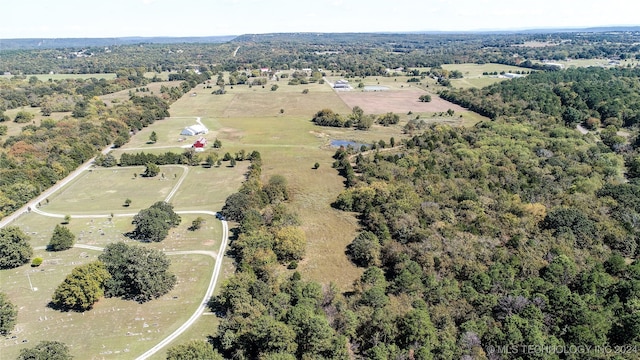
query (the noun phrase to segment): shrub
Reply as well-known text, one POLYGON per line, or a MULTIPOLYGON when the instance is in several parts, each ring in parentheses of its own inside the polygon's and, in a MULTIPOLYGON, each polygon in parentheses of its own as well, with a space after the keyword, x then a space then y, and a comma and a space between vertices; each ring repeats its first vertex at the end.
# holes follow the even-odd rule
POLYGON ((37 267, 41 265, 43 261, 44 260, 40 257, 37 257, 33 259, 31 265, 33 267, 37 267))

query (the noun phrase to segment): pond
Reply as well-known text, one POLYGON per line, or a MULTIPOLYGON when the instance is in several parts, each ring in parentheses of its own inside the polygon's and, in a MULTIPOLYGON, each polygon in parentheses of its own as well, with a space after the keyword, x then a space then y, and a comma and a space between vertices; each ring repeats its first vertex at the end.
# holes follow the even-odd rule
POLYGON ((333 139, 335 140, 331 140, 331 146, 336 147, 342 147, 340 146, 348 147, 349 145, 355 149, 361 149, 362 146, 367 146, 365 147, 369 148, 372 146, 369 144, 359 143, 354 141, 342 140, 337 140, 333 139))

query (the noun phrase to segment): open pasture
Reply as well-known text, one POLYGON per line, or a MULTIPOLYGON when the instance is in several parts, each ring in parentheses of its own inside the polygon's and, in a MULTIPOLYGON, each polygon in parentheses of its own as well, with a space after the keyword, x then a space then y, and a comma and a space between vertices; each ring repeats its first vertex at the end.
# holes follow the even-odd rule
POLYGON ((495 76, 481 76, 483 77, 467 78, 455 79, 451 79, 451 83, 452 87, 457 88, 464 88, 462 89, 471 88, 481 88, 500 82, 508 80, 507 78, 495 76))
POLYGON ((66 116, 71 116, 71 112, 54 112, 49 116, 43 116, 40 111, 40 107, 33 107, 25 106, 19 108, 7 110, 4 113, 10 117, 10 121, 0 122, 0 125, 7 126, 7 134, 3 136, 0 136, 0 141, 4 140, 10 136, 19 135, 23 128, 28 125, 40 126, 43 119, 60 120, 66 116), (16 123, 13 121, 19 111, 24 111, 32 113, 34 116, 33 120, 27 123, 16 123))
POLYGON ((346 109, 346 105, 335 95, 328 84, 287 85, 286 80, 268 82, 264 87, 260 86, 238 85, 224 87, 227 93, 222 95, 212 95, 212 91, 219 89, 215 85, 211 89, 199 84, 189 95, 184 96, 173 104, 171 110, 172 116, 192 116, 196 114, 204 118, 213 117, 217 118, 252 117, 276 117, 284 115, 299 116, 311 116, 317 111, 323 108, 331 108, 335 111, 346 109), (274 91, 270 90, 272 85, 278 85, 278 89, 274 91), (307 94, 302 93, 305 89, 309 90, 307 94))
POLYGON ((19 304, 18 325, 12 336, 0 340, 2 358, 14 359, 22 348, 31 347, 38 342, 44 340, 56 340, 66 343, 76 358, 125 359, 134 359, 176 329, 194 312, 201 300, 208 283, 214 260, 210 256, 200 255, 171 255, 171 270, 178 278, 178 283, 172 291, 161 297, 144 304, 112 298, 102 299, 96 303, 93 309, 82 313, 56 311, 46 307, 55 289, 75 266, 96 260, 99 251, 74 248, 63 252, 49 254, 39 268, 32 268, 27 265, 15 269, 3 271, 3 289, 15 304, 19 304))
MULTIPOLYGON (((206 210, 217 211, 221 209, 229 195, 237 191, 238 187, 244 180, 249 165, 249 161, 238 161, 236 167, 229 167, 229 162, 224 161, 220 167, 216 166, 209 168, 198 166, 188 168, 189 174, 176 192, 171 201, 177 211, 182 209, 189 210, 206 210)), ((224 152, 219 155, 221 159, 224 152)))
POLYGON ((98 168, 87 171, 80 177, 49 198, 50 202, 41 209, 44 211, 67 214, 96 214, 115 213, 127 213, 136 212, 151 205, 157 201, 164 200, 169 194, 185 171, 183 167, 166 165, 160 167, 164 177, 160 175, 150 178, 143 177, 144 167, 108 168, 98 168), (129 207, 125 207, 123 202, 127 199, 133 200, 129 207))
POLYGON ((162 86, 165 86, 169 88, 180 85, 181 81, 165 81, 161 82, 152 82, 144 86, 141 86, 137 89, 149 89, 149 91, 136 91, 136 89, 128 89, 109 94, 103 95, 99 97, 108 105, 112 105, 116 103, 128 100, 132 94, 140 96, 150 95, 161 96, 161 92, 160 91, 162 86))
POLYGON ((505 72, 530 71, 529 69, 508 65, 493 63, 481 64, 466 63, 462 64, 446 64, 442 65, 442 68, 449 71, 457 70, 461 72, 465 78, 471 78, 485 76, 487 76, 482 73, 505 72))
POLYGON ((390 112, 405 114, 410 111, 414 113, 437 112, 448 111, 446 110, 451 109, 458 113, 467 111, 465 109, 457 105, 444 100, 433 94, 431 102, 420 102, 419 97, 427 93, 421 90, 415 89, 414 90, 396 91, 365 92, 359 91, 344 91, 338 92, 341 99, 351 108, 356 106, 360 106, 366 114, 382 114, 390 112))

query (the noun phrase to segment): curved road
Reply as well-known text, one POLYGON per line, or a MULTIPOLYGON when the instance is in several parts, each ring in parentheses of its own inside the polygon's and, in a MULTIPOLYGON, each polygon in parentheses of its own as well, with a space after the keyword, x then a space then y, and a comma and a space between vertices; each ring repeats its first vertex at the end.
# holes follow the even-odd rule
MULTIPOLYGON (((196 254, 210 256, 215 259, 215 263, 209 285, 201 302, 196 310, 188 320, 172 333, 143 354, 135 359, 140 360, 146 359, 155 354, 165 346, 178 337, 194 323, 204 312, 207 307, 208 300, 212 296, 218 280, 221 271, 222 263, 228 239, 228 224, 225 220, 221 220, 222 226, 222 239, 219 250, 217 252, 203 250, 166 252, 167 255, 175 255, 196 254)), ((39 209, 36 205, 69 183, 92 165, 95 158, 92 158, 83 164, 67 176, 16 211, 0 220, 0 229, 17 219, 21 215, 30 211, 44 216, 60 218, 64 218, 65 215, 46 212, 39 209)), ((164 201, 168 202, 175 194, 185 179, 189 170, 187 166, 177 165, 182 167, 185 171, 174 187, 167 196, 164 201)), ((175 211, 179 214, 203 214, 216 216, 217 213, 213 211, 195 210, 188 210, 184 211, 175 211)), ((71 214, 72 218, 100 218, 109 217, 112 215, 94 215, 96 214, 85 215, 79 214, 75 215, 71 214)), ((103 248, 84 244, 76 244, 75 247, 98 251, 103 251, 103 248)), ((116 214, 113 216, 122 217, 132 217, 138 213, 127 213, 125 214, 116 214)), ((112 148, 110 146, 101 152, 104 154, 108 153, 112 148)), ((196 117, 196 121, 201 124, 200 117, 196 117)))
MULTIPOLYGON (((196 254, 210 256, 215 259, 215 263, 209 285, 205 294, 199 306, 189 319, 176 330, 140 356, 135 359, 140 360, 146 359, 158 352, 165 346, 174 340, 190 327, 203 314, 207 307, 208 301, 213 294, 221 271, 222 263, 226 246, 228 242, 228 224, 226 220, 221 220, 222 226, 222 240, 218 252, 201 250, 164 252, 168 255, 179 255, 196 254)), ((217 213, 213 211, 197 210, 187 210, 183 211, 175 211, 179 214, 202 214, 216 216, 217 213)), ((63 218, 64 215, 45 212, 34 207, 33 211, 41 215, 50 217, 63 218)), ((82 244, 75 244, 74 247, 98 251, 103 251, 103 248, 95 246, 82 244)), ((72 215, 72 217, 79 218, 88 218, 107 217, 111 215, 72 215)), ((130 214, 119 214, 116 216, 134 216, 136 213, 130 214)), ((172 191, 168 199, 176 192, 172 191)), ((174 190, 180 185, 180 181, 174 190)))

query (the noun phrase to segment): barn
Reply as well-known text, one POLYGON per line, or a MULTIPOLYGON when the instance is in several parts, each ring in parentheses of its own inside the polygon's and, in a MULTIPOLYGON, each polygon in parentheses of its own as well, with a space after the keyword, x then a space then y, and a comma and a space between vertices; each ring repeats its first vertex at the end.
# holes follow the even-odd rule
POLYGON ((192 125, 185 128, 184 128, 180 134, 180 135, 195 136, 193 135, 207 134, 208 130, 204 125, 200 124, 195 124, 197 125, 192 125))

